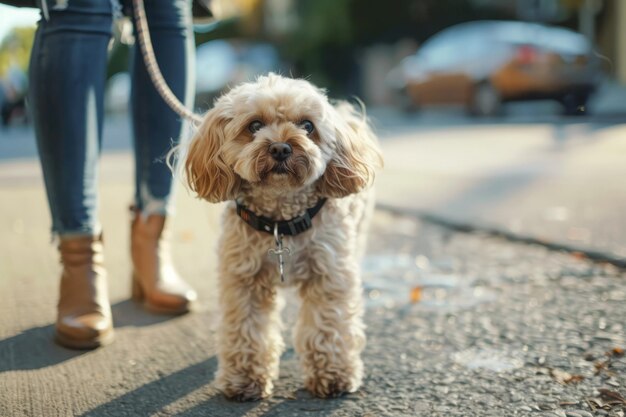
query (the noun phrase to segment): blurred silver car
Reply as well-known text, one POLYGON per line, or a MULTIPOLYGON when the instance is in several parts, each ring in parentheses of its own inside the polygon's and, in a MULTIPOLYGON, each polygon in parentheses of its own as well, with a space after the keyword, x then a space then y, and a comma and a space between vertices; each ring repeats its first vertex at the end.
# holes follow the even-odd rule
POLYGON ((554 99, 561 103, 566 114, 583 114, 587 111, 586 104, 590 96, 600 81, 601 75, 599 62, 589 41, 582 35, 571 30, 532 23, 513 21, 476 21, 450 27, 428 39, 415 54, 404 59, 388 76, 389 85, 403 95, 408 108, 444 104, 463 104, 472 115, 497 115, 503 102, 534 99, 554 99))

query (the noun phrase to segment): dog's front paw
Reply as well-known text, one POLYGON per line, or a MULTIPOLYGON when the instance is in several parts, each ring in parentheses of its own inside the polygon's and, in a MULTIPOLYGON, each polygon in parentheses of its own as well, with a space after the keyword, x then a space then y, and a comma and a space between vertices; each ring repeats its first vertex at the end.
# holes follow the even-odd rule
POLYGON ((217 387, 228 399, 241 402, 250 401, 256 401, 271 396, 273 385, 271 381, 258 380, 254 380, 250 378, 244 377, 236 380, 226 380, 222 379, 218 380, 217 387))
POLYGON ((360 387, 360 381, 356 378, 352 378, 348 375, 329 374, 308 378, 305 382, 305 386, 314 396, 321 398, 333 398, 341 396, 347 393, 355 392, 360 387))

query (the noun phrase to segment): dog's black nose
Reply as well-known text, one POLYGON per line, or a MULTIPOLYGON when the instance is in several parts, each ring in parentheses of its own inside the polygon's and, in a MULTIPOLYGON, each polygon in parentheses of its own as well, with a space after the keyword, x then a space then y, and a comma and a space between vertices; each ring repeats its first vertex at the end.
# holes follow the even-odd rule
POLYGON ((269 150, 271 156, 277 161, 281 162, 287 159, 292 153, 292 148, 289 144, 282 142, 275 142, 270 145, 269 150))

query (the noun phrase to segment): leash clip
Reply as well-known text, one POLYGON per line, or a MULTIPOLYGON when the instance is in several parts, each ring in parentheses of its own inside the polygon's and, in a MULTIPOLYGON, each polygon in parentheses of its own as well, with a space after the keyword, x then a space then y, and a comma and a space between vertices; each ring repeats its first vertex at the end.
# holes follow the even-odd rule
POLYGON ((278 230, 278 225, 276 222, 274 225, 274 236, 276 247, 275 249, 269 249, 268 254, 272 255, 277 256, 277 258, 281 280, 281 282, 284 282, 284 261, 283 254, 290 255, 290 248, 284 248, 282 240, 284 235, 279 235, 278 230))

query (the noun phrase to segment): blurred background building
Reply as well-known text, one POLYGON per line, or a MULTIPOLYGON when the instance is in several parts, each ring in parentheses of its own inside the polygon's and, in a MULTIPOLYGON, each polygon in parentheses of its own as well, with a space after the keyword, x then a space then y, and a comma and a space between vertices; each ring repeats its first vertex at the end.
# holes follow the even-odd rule
MULTIPOLYGON (((387 2, 368 0, 212 0, 209 5, 215 17, 198 19, 195 26, 198 49, 197 68, 197 108, 209 108, 213 98, 229 86, 270 70, 306 78, 327 89, 332 97, 360 96, 368 105, 414 108, 430 102, 437 104, 458 101, 474 113, 480 105, 490 113, 489 103, 530 98, 551 98, 560 102, 567 114, 586 109, 590 96, 605 84, 626 86, 626 2, 618 0, 394 0, 387 2), (491 58, 500 52, 504 54, 498 65, 479 77, 465 75, 464 87, 449 81, 460 82, 459 74, 445 67, 443 62, 461 58, 452 46, 445 45, 430 55, 437 55, 438 63, 431 60, 429 65, 434 66, 453 91, 437 91, 434 84, 421 82, 435 73, 434 68, 423 69, 421 47, 439 33, 452 26, 478 20, 518 21, 568 29, 553 36, 533 36, 547 40, 520 38, 508 28, 503 36, 514 46, 508 50, 495 47, 501 42, 489 30, 477 43, 491 58), (548 92, 534 84, 562 78, 565 73, 572 79, 573 91, 567 86, 548 92), (512 95, 510 84, 526 84, 512 95), (585 78, 587 87, 581 88, 580 77, 585 78), (495 79, 507 78, 507 87, 495 79), (501 71, 505 65, 517 71, 501 71), (568 35, 574 32, 582 34, 579 38, 568 35), (397 69, 414 65, 414 69, 397 69), (527 78, 518 82, 516 76, 527 78)), ((27 88, 25 75, 33 34, 33 20, 38 12, 0 6, 0 79, 2 83, 0 94, 4 123, 14 120, 27 120, 23 98, 27 88)), ((110 111, 124 109, 128 100, 128 47, 133 41, 131 32, 118 25, 111 53, 107 100, 110 111)), ((461 66, 463 71, 481 60, 480 55, 471 56, 461 39, 457 46, 467 55, 461 66)))

